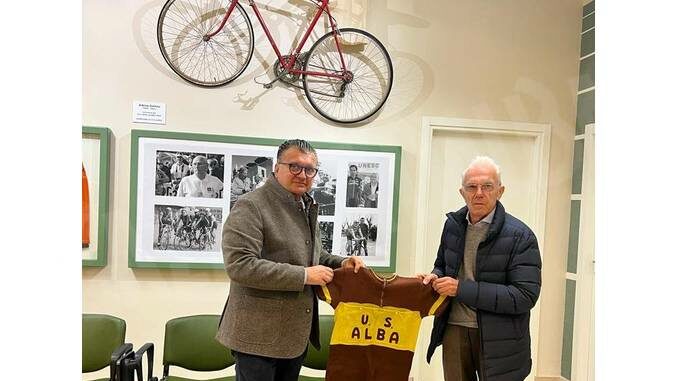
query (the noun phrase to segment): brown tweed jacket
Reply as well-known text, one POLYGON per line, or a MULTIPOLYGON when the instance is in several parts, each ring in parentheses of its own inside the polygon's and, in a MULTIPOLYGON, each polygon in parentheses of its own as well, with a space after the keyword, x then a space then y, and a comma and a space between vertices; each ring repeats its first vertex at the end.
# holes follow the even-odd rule
POLYGON ((317 218, 318 206, 309 195, 303 195, 306 205, 310 205, 307 215, 295 200, 293 194, 282 187, 274 177, 270 177, 264 186, 240 197, 231 211, 223 227, 222 247, 226 271, 230 279, 230 291, 221 319, 216 339, 226 347, 239 352, 275 358, 292 358, 301 355, 310 341, 314 346, 319 347, 317 301, 311 287, 304 285, 304 267, 320 264, 333 268, 339 268, 344 257, 332 255, 322 249, 317 218))

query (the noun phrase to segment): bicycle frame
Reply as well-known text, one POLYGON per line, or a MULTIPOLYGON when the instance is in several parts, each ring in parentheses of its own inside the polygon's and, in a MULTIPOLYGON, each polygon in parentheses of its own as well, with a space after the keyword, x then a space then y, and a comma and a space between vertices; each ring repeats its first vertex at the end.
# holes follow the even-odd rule
MULTIPOLYGON (((351 74, 346 70, 346 66, 339 42, 337 28, 336 24, 331 16, 328 4, 330 0, 318 0, 322 3, 318 5, 318 9, 305 33, 294 51, 289 60, 285 60, 270 32, 256 4, 253 0, 247 0, 253 10, 285 72, 296 75, 298 74, 327 77, 340 79, 346 81, 350 81, 351 74), (298 56, 323 12, 327 13, 336 45, 339 53, 342 69, 340 74, 327 73, 294 69, 294 65, 298 56)), ((220 32, 226 23, 236 5, 241 0, 232 0, 227 12, 217 30, 203 37, 206 41, 220 32)))

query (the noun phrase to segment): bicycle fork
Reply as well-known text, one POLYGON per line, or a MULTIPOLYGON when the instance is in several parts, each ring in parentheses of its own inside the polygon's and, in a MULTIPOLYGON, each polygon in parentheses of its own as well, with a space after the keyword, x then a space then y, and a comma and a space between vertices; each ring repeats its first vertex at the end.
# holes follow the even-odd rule
MULTIPOLYGON (((222 30, 229 18, 236 5, 238 2, 237 0, 233 0, 230 5, 222 21, 219 26, 214 32, 210 33, 207 34, 203 36, 203 41, 207 42, 208 41, 222 30)), ((250 0, 250 5, 252 2, 252 0, 250 0)))

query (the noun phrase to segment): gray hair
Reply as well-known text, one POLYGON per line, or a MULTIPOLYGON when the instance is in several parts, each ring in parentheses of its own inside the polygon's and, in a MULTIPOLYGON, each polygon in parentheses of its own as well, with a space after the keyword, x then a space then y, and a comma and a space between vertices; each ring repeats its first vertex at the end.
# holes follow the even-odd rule
POLYGON ((473 168, 480 167, 489 167, 493 169, 496 173, 498 181, 497 185, 501 185, 501 173, 500 168, 493 159, 487 156, 476 156, 470 163, 466 169, 462 172, 461 177, 461 183, 463 184, 466 176, 469 170, 473 168))
POLYGON ((291 139, 283 142, 279 147, 277 154, 277 159, 279 162, 284 152, 289 149, 294 148, 298 149, 304 153, 309 154, 313 154, 317 159, 317 155, 315 150, 308 141, 301 139, 291 139))
POLYGON ((207 163, 207 159, 206 157, 201 155, 198 155, 193 158, 192 162, 197 162, 195 161, 203 162, 207 163))

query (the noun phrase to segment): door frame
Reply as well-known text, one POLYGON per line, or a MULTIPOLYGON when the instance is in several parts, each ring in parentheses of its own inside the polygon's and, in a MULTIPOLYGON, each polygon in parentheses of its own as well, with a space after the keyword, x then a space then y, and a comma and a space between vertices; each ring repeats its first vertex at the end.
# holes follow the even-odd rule
MULTIPOLYGON (((551 124, 515 122, 473 119, 437 117, 424 116, 422 120, 422 126, 420 138, 417 200, 416 226, 420 227, 417 231, 416 236, 414 268, 416 273, 424 273, 430 271, 430 261, 425 258, 424 253, 429 226, 424 222, 428 221, 428 201, 431 158, 431 149, 434 132, 441 131, 452 133, 468 134, 470 133, 517 136, 534 138, 533 161, 537 184, 536 198, 533 203, 535 224, 532 228, 542 248, 544 247, 544 234, 545 228, 551 129, 551 124)), ((539 345, 540 302, 538 301, 531 313, 535 328, 531 335, 533 366, 531 376, 527 378, 532 380, 536 373, 537 357, 539 345)), ((421 379, 421 369, 417 374, 421 379)), ((546 259, 542 255, 542 263, 546 259)))
POLYGON ((595 124, 589 124, 585 126, 582 178, 581 209, 577 265, 577 273, 573 274, 576 281, 573 336, 572 380, 583 381, 594 381, 594 351, 595 285, 595 180, 595 124))

